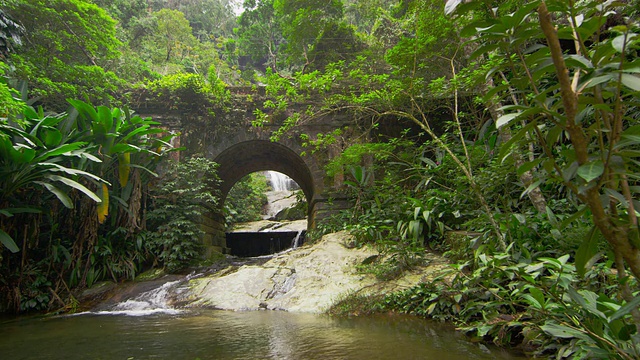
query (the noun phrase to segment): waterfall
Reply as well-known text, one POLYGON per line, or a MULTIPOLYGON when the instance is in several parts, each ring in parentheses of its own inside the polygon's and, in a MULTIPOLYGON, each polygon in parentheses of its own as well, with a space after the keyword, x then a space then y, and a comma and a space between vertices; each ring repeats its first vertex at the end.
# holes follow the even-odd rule
POLYGON ((278 172, 274 171, 267 171, 266 176, 270 181, 272 187, 274 191, 289 191, 294 189, 294 181, 288 176, 278 172))
POLYGON ((188 280, 190 276, 180 280, 167 282, 158 287, 140 294, 130 299, 117 303, 108 310, 97 311, 88 313, 103 315, 116 315, 143 316, 161 313, 168 314, 177 314, 182 311, 172 307, 169 303, 169 298, 172 293, 179 292, 178 285, 188 280))
POLYGON ((300 245, 300 241, 304 230, 299 230, 296 236, 293 240, 292 242, 291 249, 296 249, 300 245))

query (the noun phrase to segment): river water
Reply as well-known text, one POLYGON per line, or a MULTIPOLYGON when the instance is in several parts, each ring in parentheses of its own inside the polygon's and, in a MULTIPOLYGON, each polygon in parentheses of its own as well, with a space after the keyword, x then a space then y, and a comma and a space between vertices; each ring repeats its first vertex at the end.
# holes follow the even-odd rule
MULTIPOLYGON (((151 281, 121 285, 116 296, 106 299, 93 310, 80 314, 0 320, 0 360, 53 360, 168 359, 172 360, 281 359, 355 359, 439 359, 521 359, 513 354, 472 343, 448 326, 410 316, 394 314, 344 318, 338 318, 315 314, 265 310, 255 311, 232 311, 176 308, 172 304, 179 304, 190 279, 204 275, 194 273, 185 277, 169 276, 151 281)), ((266 261, 262 258, 238 259, 242 263, 266 261)))
POLYGON ((407 316, 385 315, 339 319, 319 315, 270 311, 235 312, 214 310, 198 310, 173 313, 156 313, 144 316, 87 313, 79 315, 9 321, 0 324, 0 359, 121 359, 125 360, 144 359, 341 359, 517 359, 512 355, 496 350, 491 351, 481 345, 471 343, 461 335, 442 325, 407 316))

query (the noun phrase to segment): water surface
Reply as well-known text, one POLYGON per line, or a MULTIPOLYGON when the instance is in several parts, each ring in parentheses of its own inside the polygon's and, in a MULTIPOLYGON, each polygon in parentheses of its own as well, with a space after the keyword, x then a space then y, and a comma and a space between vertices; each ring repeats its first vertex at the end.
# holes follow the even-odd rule
POLYGON ((514 359, 518 358, 498 350, 489 350, 481 345, 471 343, 461 335, 443 326, 412 317, 395 315, 341 319, 315 315, 270 311, 236 312, 208 310, 181 311, 177 314, 158 313, 144 316, 134 316, 86 313, 81 315, 11 321, 0 324, 0 359, 189 359, 378 359, 514 359))

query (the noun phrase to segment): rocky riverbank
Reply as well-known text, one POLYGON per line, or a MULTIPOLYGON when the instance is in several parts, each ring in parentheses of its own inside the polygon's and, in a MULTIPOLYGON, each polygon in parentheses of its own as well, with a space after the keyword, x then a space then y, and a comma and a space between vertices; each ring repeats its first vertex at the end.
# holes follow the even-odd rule
POLYGON ((190 280, 187 287, 179 296, 177 304, 189 308, 202 307, 237 311, 267 309, 300 312, 320 313, 348 294, 360 293, 367 294, 378 294, 401 290, 429 280, 445 266, 445 260, 429 253, 425 266, 410 272, 392 281, 381 281, 371 274, 365 274, 357 270, 357 266, 380 254, 371 247, 353 248, 351 236, 343 232, 326 235, 317 243, 276 255, 261 265, 253 265, 233 266, 211 275, 190 280))

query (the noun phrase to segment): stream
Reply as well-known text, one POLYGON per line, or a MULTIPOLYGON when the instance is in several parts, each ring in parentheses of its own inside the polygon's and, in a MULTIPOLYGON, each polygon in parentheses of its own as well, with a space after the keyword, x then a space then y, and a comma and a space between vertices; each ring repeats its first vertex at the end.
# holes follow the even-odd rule
POLYGON ((5 359, 186 359, 437 359, 516 359, 517 357, 470 342, 447 327, 408 316, 388 315, 339 319, 309 314, 268 311, 235 312, 210 310, 182 311, 173 314, 160 312, 144 316, 86 313, 81 315, 19 320, 0 324, 0 358, 5 359))
POLYGON ((471 359, 524 359, 507 352, 472 343, 449 326, 410 316, 392 314, 358 317, 338 318, 315 314, 265 310, 253 311, 234 311, 176 308, 172 304, 178 301, 192 275, 181 279, 170 278, 151 289, 115 303, 105 303, 91 311, 78 314, 28 318, 0 321, 0 359, 49 359, 183 359, 187 360, 224 359, 471 359))

